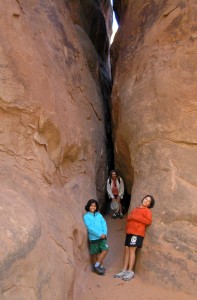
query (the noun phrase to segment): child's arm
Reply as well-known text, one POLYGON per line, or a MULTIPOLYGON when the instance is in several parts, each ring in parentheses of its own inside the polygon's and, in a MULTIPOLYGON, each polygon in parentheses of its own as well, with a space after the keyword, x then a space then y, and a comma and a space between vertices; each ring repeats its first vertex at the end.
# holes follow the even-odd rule
POLYGON ((129 221, 133 219, 133 211, 135 210, 133 210, 128 214, 127 219, 127 221, 129 221))
POLYGON ((105 220, 101 214, 101 220, 102 230, 104 235, 107 236, 107 224, 105 220))
POLYGON ((99 239, 102 235, 103 233, 99 230, 92 226, 91 227, 91 222, 87 215, 85 215, 83 219, 84 219, 84 222, 87 229, 89 233, 90 233, 99 239))
POLYGON ((152 222, 152 214, 150 210, 148 209, 145 210, 145 212, 143 208, 140 212, 139 210, 140 213, 132 211, 129 215, 127 219, 128 221, 133 220, 138 221, 146 225, 150 225, 152 222))

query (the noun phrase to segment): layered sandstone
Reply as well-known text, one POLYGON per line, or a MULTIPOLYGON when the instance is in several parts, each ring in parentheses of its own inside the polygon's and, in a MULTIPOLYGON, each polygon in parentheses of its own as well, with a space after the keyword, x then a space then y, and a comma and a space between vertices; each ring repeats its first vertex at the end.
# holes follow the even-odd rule
POLYGON ((144 278, 193 293, 197 293, 196 287, 197 273, 196 269, 197 257, 196 249, 197 241, 197 145, 196 135, 197 125, 196 105, 197 85, 197 36, 196 32, 197 24, 197 1, 183 1, 179 0, 167 1, 121 0, 115 2, 117 14, 120 18, 120 27, 112 48, 113 62, 113 74, 114 82, 112 96, 113 121, 116 165, 125 178, 128 189, 132 190, 131 207, 137 205, 142 197, 147 194, 152 194, 156 200, 156 205, 153 211, 154 220, 153 224, 148 230, 144 246, 139 257, 137 267, 139 274, 144 278))
MULTIPOLYGON (((103 57, 90 39, 95 35, 90 36, 82 25, 74 23, 68 1, 7 0, 1 1, 0 8, 1 41, 0 52, 1 69, 0 96, 0 187, 1 195, 0 206, 1 222, 0 249, 0 298, 12 300, 17 299, 25 300, 42 299, 72 299, 78 296, 82 283, 82 277, 89 261, 86 232, 82 220, 85 204, 89 198, 96 197, 102 205, 104 198, 107 167, 107 140, 105 130, 107 124, 103 96, 100 85, 100 64, 102 64, 110 87, 110 81, 107 44, 103 57)), ((104 1, 105 7, 100 7, 103 29, 101 36, 107 42, 111 20, 108 18, 108 25, 103 21, 106 17, 106 10, 110 12, 111 8, 110 2, 104 1)), ((94 30, 101 31, 99 20, 94 30)), ((93 8, 95 1, 89 1, 93 8)))

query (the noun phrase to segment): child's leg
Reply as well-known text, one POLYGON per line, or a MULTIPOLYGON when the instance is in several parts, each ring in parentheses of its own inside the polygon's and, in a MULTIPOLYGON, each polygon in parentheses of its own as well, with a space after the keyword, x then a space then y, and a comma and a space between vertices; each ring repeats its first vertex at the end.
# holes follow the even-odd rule
POLYGON ((129 263, 129 247, 127 246, 125 246, 125 251, 124 256, 123 267, 122 271, 121 271, 113 276, 115 277, 113 278, 123 278, 127 273, 127 271, 129 263))
POLYGON ((97 260, 95 264, 95 267, 101 266, 102 268, 103 269, 104 269, 102 263, 103 265, 103 261, 108 252, 109 247, 108 246, 107 241, 108 240, 105 239, 101 240, 97 243, 99 243, 98 251, 100 252, 96 254, 97 258, 97 260))
POLYGON ((96 257, 95 263, 99 263, 101 266, 102 262, 99 262, 99 257, 100 253, 98 253, 97 252, 96 257))
MULTIPOLYGON (((128 247, 129 249, 129 266, 127 271, 125 275, 121 276, 122 280, 127 281, 131 280, 134 276, 133 268, 135 261, 135 254, 137 247, 128 247)), ((119 275, 118 273, 116 276, 116 278, 118 274, 119 275)))
POLYGON ((129 263, 129 247, 127 246, 125 246, 125 252, 124 257, 123 270, 127 270, 129 263))
POLYGON ((97 255, 97 262, 101 264, 101 266, 104 259, 108 252, 108 250, 103 250, 102 252, 97 255))
POLYGON ((94 262, 97 262, 99 258, 100 253, 97 253, 96 256, 96 261, 94 262))
POLYGON ((97 261, 97 254, 91 254, 91 264, 94 265, 95 265, 95 264, 97 261))
POLYGON ((103 250, 103 251, 97 254, 96 253, 97 260, 94 266, 94 270, 97 274, 102 275, 106 274, 105 273, 105 269, 103 265, 102 264, 103 260, 107 254, 108 250, 103 250))
POLYGON ((136 252, 137 247, 129 247, 129 269, 127 270, 132 271, 133 271, 133 267, 135 262, 136 252))

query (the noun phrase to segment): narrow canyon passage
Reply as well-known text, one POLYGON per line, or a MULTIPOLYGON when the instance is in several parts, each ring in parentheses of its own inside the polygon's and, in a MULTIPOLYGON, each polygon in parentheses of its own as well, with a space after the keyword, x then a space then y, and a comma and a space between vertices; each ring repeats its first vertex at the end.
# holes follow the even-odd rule
POLYGON ((113 0, 101 0, 0 0, 0 192, 0 300, 53 300, 112 299, 137 298, 141 300, 156 300, 173 299, 192 300, 197 294, 196 248, 197 242, 197 106, 196 102, 197 88, 197 0, 113 0), (106 259, 106 276, 101 277, 91 272, 86 229, 83 222, 84 206, 90 198, 97 199, 101 208, 106 205, 106 182, 110 170, 115 167, 124 180, 127 191, 131 196, 130 209, 138 205, 144 195, 151 194, 157 200, 153 212, 153 223, 148 230, 136 267, 136 277, 128 283, 112 278, 122 264, 125 219, 112 220, 108 215, 110 251, 106 259), (113 8, 120 26, 111 47, 112 22, 113 8))
POLYGON ((131 209, 139 204, 139 200, 146 194, 153 194, 156 200, 156 205, 153 211, 153 223, 148 232, 143 249, 136 268, 137 278, 129 285, 124 283, 117 287, 112 275, 122 266, 118 259, 116 271, 113 269, 117 264, 112 255, 116 256, 116 243, 123 253, 123 241, 118 239, 113 231, 114 222, 109 221, 113 233, 112 250, 109 254, 109 261, 113 261, 106 278, 96 279, 102 282, 101 287, 91 280, 96 276, 91 276, 90 280, 96 288, 88 292, 98 298, 96 291, 103 296, 107 295, 112 298, 116 298, 115 291, 116 287, 119 292, 116 299, 121 299, 122 292, 132 294, 136 284, 136 297, 140 295, 140 299, 160 299, 193 299, 197 295, 196 250, 197 236, 196 193, 197 189, 196 172, 196 142, 193 134, 197 125, 196 118, 196 72, 197 68, 196 35, 195 29, 197 12, 197 3, 184 1, 123 1, 113 1, 116 14, 120 26, 111 48, 112 75, 113 81, 111 100, 112 131, 114 146, 115 167, 124 179, 131 197, 131 209), (174 293, 165 294, 165 289, 174 289, 174 293), (146 286, 144 296, 142 281, 146 286), (140 286, 137 286, 137 280, 140 280, 140 286), (179 290, 181 295, 175 293, 179 290))

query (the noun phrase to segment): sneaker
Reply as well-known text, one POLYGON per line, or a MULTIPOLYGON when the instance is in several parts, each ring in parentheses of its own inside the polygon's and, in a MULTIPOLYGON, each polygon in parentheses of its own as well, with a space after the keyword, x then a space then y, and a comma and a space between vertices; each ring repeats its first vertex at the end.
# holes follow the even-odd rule
POLYGON ((121 280, 128 281, 134 277, 134 272, 132 271, 127 271, 127 274, 121 278, 123 279, 121 280))
POLYGON ((104 268, 103 270, 100 266, 96 267, 94 265, 94 272, 95 272, 99 275, 104 275, 105 273, 104 268))
POLYGON ((98 266, 105 272, 105 269, 103 265, 98 266))
POLYGON ((123 278, 125 275, 126 277, 127 271, 124 271, 124 270, 114 275, 114 278, 123 278))
POLYGON ((114 219, 118 218, 119 214, 118 213, 114 213, 112 216, 113 220, 114 219))
POLYGON ((124 214, 120 213, 119 218, 122 219, 123 219, 123 215, 124 214))

